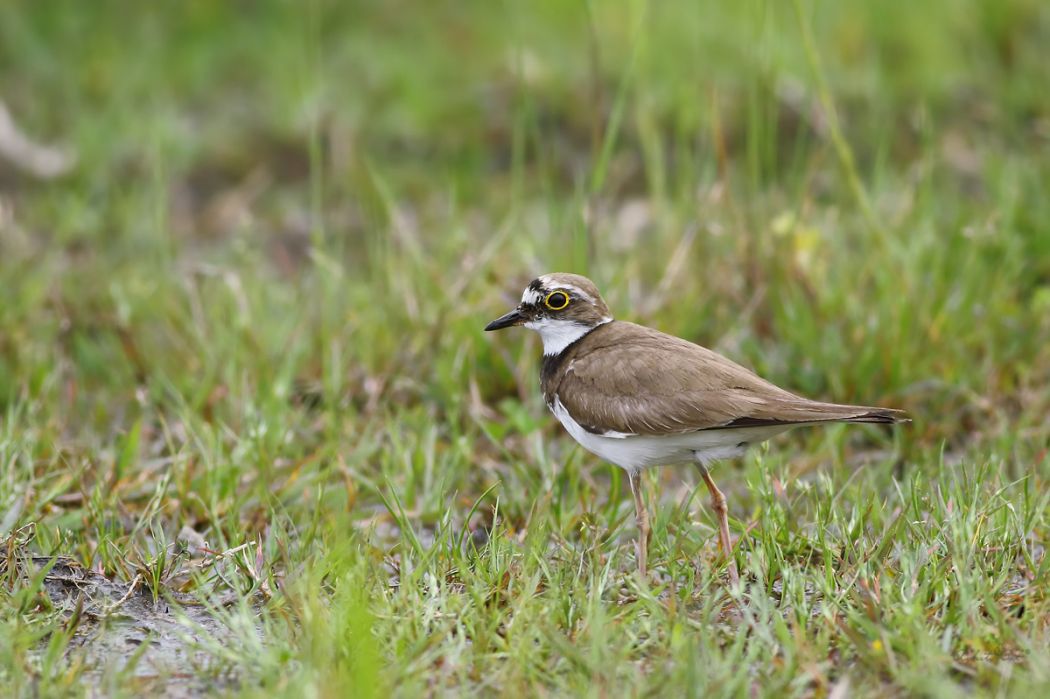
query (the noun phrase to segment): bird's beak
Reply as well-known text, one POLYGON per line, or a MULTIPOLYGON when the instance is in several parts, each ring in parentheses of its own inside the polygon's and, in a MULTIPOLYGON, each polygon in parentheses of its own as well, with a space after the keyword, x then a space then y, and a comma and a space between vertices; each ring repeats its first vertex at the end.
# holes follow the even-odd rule
POLYGON ((484 331, 492 331, 523 324, 526 320, 525 316, 521 313, 519 309, 515 309, 492 321, 485 326, 484 331))

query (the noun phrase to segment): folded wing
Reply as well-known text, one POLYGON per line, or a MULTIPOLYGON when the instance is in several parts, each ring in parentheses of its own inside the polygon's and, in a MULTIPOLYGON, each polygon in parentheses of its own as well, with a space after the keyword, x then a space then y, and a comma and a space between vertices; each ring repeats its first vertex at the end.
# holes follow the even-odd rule
POLYGON ((779 388, 745 368, 705 348, 646 327, 624 322, 618 322, 585 352, 572 357, 555 392, 564 407, 579 424, 592 433, 618 433, 626 435, 659 435, 703 430, 814 423, 833 421, 891 423, 905 419, 901 411, 872 407, 841 405, 808 400, 779 388))

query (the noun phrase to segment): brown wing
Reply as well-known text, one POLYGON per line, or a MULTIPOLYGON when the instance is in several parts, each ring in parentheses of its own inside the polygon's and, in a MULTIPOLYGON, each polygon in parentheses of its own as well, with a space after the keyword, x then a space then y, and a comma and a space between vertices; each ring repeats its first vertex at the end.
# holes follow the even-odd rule
POLYGON ((838 405, 808 400, 785 391, 715 352, 664 333, 630 323, 614 322, 596 329, 568 359, 559 385, 550 387, 570 415, 588 431, 649 435, 689 432, 708 429, 806 423, 827 421, 894 422, 901 419, 899 411, 868 407, 838 405))

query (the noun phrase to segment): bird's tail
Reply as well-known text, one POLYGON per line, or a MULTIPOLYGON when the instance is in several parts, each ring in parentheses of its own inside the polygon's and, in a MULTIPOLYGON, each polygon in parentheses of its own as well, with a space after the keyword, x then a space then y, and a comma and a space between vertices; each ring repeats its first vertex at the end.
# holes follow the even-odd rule
POLYGON ((838 418, 838 421, 852 423, 863 423, 894 424, 910 422, 912 421, 904 411, 896 409, 855 406, 837 406, 846 409, 860 410, 865 411, 859 414, 846 417, 838 418))

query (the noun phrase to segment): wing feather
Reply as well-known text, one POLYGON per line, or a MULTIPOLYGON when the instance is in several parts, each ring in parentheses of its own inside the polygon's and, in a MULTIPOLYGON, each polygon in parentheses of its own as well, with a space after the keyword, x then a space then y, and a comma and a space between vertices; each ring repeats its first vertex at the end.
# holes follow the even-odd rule
POLYGON ((655 435, 713 429, 837 421, 872 422, 895 422, 902 419, 899 411, 871 407, 840 405, 809 400, 781 389, 734 362, 706 348, 643 326, 617 321, 595 331, 595 337, 572 356, 561 379, 553 392, 576 422, 592 433, 614 432, 629 435, 655 435))

